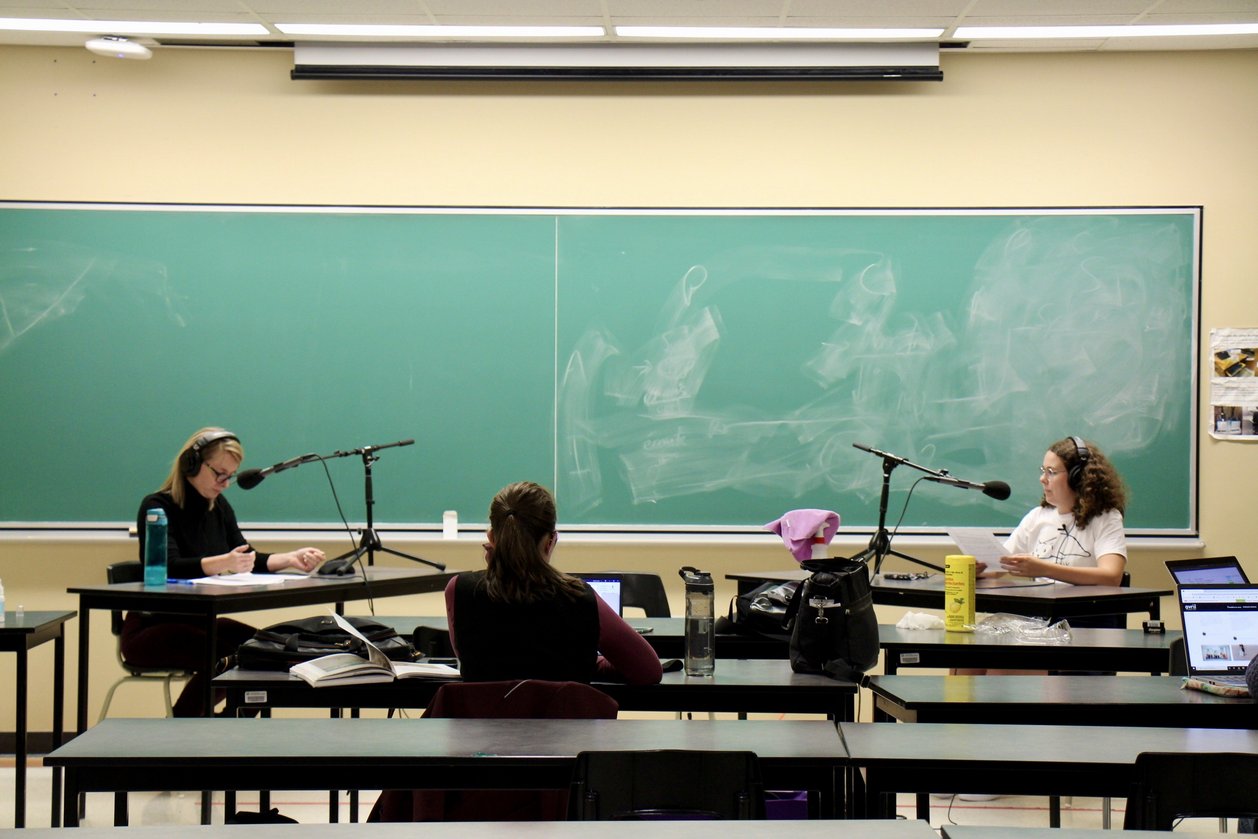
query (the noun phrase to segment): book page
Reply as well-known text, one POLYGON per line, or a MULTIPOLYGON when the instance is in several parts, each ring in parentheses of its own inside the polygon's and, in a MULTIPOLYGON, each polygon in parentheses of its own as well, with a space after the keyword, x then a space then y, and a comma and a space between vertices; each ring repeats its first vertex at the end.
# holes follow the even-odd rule
POLYGON ((332 611, 332 616, 337 624, 339 626, 352 636, 361 640, 365 645, 370 663, 386 670, 396 676, 397 672, 393 662, 377 647, 366 638, 349 622, 348 620, 332 611))

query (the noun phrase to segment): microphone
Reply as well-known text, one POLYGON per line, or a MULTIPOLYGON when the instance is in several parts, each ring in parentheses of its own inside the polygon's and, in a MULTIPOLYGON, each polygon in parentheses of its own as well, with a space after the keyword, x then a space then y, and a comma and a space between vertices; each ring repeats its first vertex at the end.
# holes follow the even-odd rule
POLYGON ((252 468, 243 471, 236 476, 236 483, 241 489, 249 490, 255 487, 271 474, 295 467, 305 463, 320 459, 319 455, 311 453, 290 459, 263 469, 252 468))
POLYGON ((929 475, 923 479, 926 480, 957 487, 957 488, 979 490, 989 497, 999 500, 1007 500, 1011 494, 1010 486, 1002 481, 992 481, 985 483, 975 483, 954 477, 945 473, 936 476, 929 475))

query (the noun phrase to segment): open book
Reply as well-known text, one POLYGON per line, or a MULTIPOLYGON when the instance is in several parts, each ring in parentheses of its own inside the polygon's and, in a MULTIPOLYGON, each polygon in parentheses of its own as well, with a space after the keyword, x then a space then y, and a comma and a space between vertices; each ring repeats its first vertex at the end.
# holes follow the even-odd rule
POLYGON ((347 621, 333 612, 334 619, 341 628, 362 641, 367 652, 366 657, 351 653, 335 653, 293 665, 288 672, 316 687, 325 686, 390 682, 396 679, 418 678, 435 679, 459 679, 459 671, 447 665, 428 662, 396 662, 391 660, 347 621))

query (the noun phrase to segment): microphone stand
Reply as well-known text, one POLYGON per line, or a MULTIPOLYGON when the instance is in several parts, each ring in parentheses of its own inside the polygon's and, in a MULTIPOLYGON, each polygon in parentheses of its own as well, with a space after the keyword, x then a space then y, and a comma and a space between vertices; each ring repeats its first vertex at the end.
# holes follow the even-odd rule
POLYGON ((891 549, 891 535, 886 527, 891 472, 898 466, 902 464, 936 476, 941 473, 920 466, 899 456, 854 444, 855 447, 882 457, 883 461, 883 475, 880 500, 878 527, 866 550, 854 557, 855 561, 867 563, 870 559, 874 560, 873 576, 878 576, 881 572, 881 567, 886 556, 891 555, 940 572, 945 571, 941 567, 903 553, 891 549))
POLYGON ((440 571, 445 571, 445 565, 386 547, 382 543, 378 534, 374 527, 373 512, 374 503, 372 466, 379 458, 374 452, 384 449, 414 444, 413 438, 393 443, 335 452, 326 459, 357 455, 361 456, 364 469, 364 483, 366 526, 361 532, 361 538, 356 548, 334 559, 339 560, 351 558, 351 565, 366 554, 368 565, 374 565, 374 556, 376 552, 382 552, 430 566, 440 571))

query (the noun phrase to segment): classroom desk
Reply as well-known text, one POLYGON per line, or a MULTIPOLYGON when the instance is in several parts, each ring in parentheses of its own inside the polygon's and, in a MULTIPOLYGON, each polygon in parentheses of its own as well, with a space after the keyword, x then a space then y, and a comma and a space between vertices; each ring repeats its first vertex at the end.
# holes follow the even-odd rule
MULTIPOLYGON (((1160 618, 1160 597, 1173 595, 1172 590, 1108 586, 1077 586, 1061 583, 1015 586, 1002 579, 980 580, 976 593, 976 607, 979 612, 991 613, 1000 612, 1047 618, 1053 621, 1078 616, 1147 612, 1151 619, 1160 618)), ((931 573, 925 580, 886 580, 879 576, 870 581, 874 603, 920 609, 943 609, 943 576, 931 573)), ((737 581, 740 595, 765 582, 803 581, 810 574, 802 568, 761 572, 727 574, 726 579, 737 581)))
MULTIPOLYGON (((715 654, 718 659, 787 659, 789 650, 787 641, 762 636, 736 633, 717 633, 715 637, 715 654)), ((626 621, 636 629, 646 629, 642 636, 662 658, 682 658, 684 654, 684 617, 658 618, 626 617, 626 621)), ((372 619, 392 627, 400 634, 408 637, 419 626, 448 633, 448 622, 445 615, 437 616, 377 616, 372 619)))
MULTIPOLYGON (((194 617, 201 620, 209 638, 202 671, 212 673, 219 658, 216 641, 216 619, 225 614, 276 608, 283 608, 440 591, 457 571, 440 572, 426 568, 372 567, 367 569, 368 586, 361 575, 331 578, 299 577, 277 585, 240 587, 183 584, 145 587, 141 582, 72 587, 66 591, 79 596, 80 616, 78 668, 77 731, 86 731, 90 656, 90 614, 92 610, 137 610, 194 617)), ((206 680, 205 708, 213 708, 210 683, 206 680)))
MULTIPOLYGON (((942 825, 942 839, 1112 839, 1113 832, 1101 829, 1072 828, 999 827, 942 825)), ((1164 831, 1131 830, 1123 832, 1123 839, 1166 839, 1167 835, 1164 831)))
MULTIPOLYGON (((53 724, 53 745, 58 747, 62 742, 64 711, 64 688, 65 624, 77 614, 73 611, 26 611, 20 618, 16 612, 4 612, 5 621, 0 627, 0 652, 14 652, 16 656, 15 711, 15 775, 14 826, 21 829, 25 824, 28 747, 28 655, 30 650, 50 640, 54 642, 53 724)), ((60 773, 54 770, 53 775, 51 825, 59 826, 60 773)))
POLYGON ((1162 676, 1104 677, 1086 676, 871 676, 868 685, 875 698, 875 721, 959 723, 1005 723, 1254 729, 1258 727, 1258 709, 1252 699, 1224 697, 1196 690, 1182 690, 1180 677, 1162 676))
MULTIPOLYGON (((132 827, 125 829, 79 827, 73 835, 77 839, 295 839, 299 832, 301 839, 412 839, 421 834, 415 823, 374 823, 364 824, 243 825, 132 827)), ((643 839, 644 825, 639 821, 565 822, 427 822, 422 825, 422 839, 643 839)), ((789 834, 798 839, 937 839, 937 834, 923 821, 890 820, 865 822, 790 821, 789 834)), ((783 822, 758 820, 734 821, 678 821, 653 821, 648 826, 652 839, 761 839, 784 832, 783 822)), ((29 829, 20 834, 13 831, 13 839, 65 839, 64 831, 47 829, 29 829)))
POLYGON ((865 810, 870 816, 894 817, 892 797, 897 792, 926 793, 984 792, 1025 795, 1126 797, 1137 754, 1147 751, 1184 752, 1238 752, 1258 754, 1258 730, 1184 728, 920 723, 911 726, 880 723, 839 723, 839 727, 852 767, 865 770, 865 810))
MULTIPOLYGON (((664 673, 660 684, 639 686, 597 682, 593 685, 614 698, 622 710, 643 711, 753 712, 825 714, 837 720, 852 720, 857 684, 820 675, 793 673, 788 660, 753 660, 719 659, 712 677, 689 677, 682 671, 664 673)), ((425 708, 442 681, 410 679, 387 683, 315 688, 286 672, 248 671, 234 668, 213 679, 214 688, 226 691, 228 710, 240 707, 371 708, 425 708)))
POLYGON ((965 668, 969 667, 1138 672, 1158 674, 1170 671, 1169 647, 1173 640, 1183 637, 1180 631, 1170 631, 1160 634, 1146 634, 1143 630, 1072 628, 1070 644, 1056 645, 1004 640, 979 633, 938 630, 901 630, 892 625, 879 625, 880 645, 884 651, 884 674, 893 675, 901 668, 965 668))
MULTIPOLYGON (((842 794, 846 753, 830 721, 538 720, 450 719, 138 719, 108 718, 48 755, 44 763, 65 771, 64 825, 77 826, 79 796, 93 792, 222 790, 228 778, 232 789, 412 788, 417 789, 566 789, 579 751, 648 749, 749 750, 759 755, 764 783, 770 789, 811 789, 820 791, 822 812, 833 815, 842 794)), ((125 809, 115 808, 115 823, 125 823, 125 809)), ((879 725, 888 731, 915 727, 879 725)))

